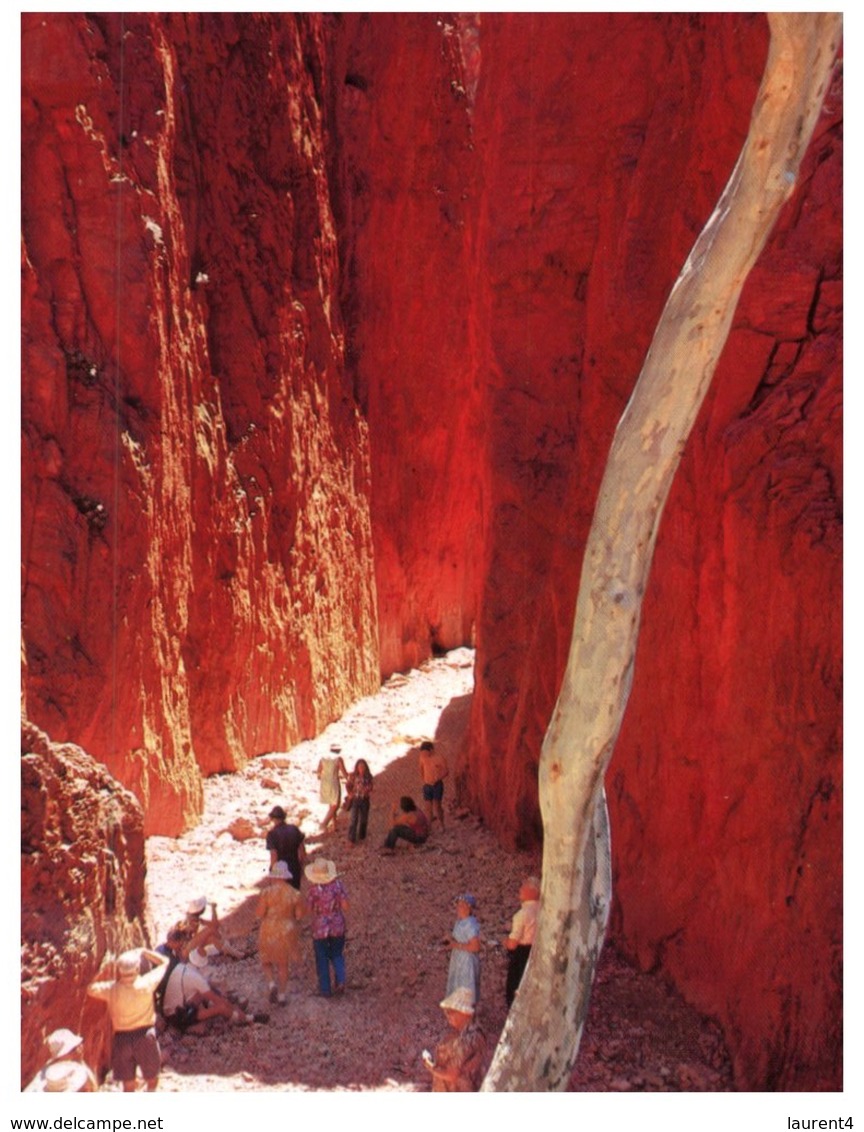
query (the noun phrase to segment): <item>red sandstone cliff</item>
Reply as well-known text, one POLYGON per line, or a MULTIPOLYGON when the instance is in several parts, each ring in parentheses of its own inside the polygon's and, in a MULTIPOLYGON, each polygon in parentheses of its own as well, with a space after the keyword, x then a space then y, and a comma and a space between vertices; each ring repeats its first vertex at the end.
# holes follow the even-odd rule
MULTIPOLYGON (((199 776, 314 732, 384 673, 416 663, 433 649, 477 640, 478 671, 464 787, 491 825, 520 842, 539 837, 534 768, 567 651, 582 549, 607 448, 669 288, 737 157, 764 57, 767 27, 760 15, 176 16, 24 16, 24 632, 28 710, 54 738, 80 741, 143 800, 149 829, 171 832, 196 817, 199 776)), ((694 1004, 723 1022, 742 1088, 836 1089, 840 1071, 840 525, 841 95, 834 86, 800 186, 747 289, 727 348, 662 521, 630 707, 610 775, 618 942, 643 965, 665 970, 694 1004)))
MULTIPOLYGON (((527 843, 540 835, 534 770, 568 647, 583 544, 612 431, 637 376, 666 294, 737 159, 764 58, 768 27, 762 16, 516 15, 479 17, 479 27, 454 17, 416 18, 403 38, 401 18, 376 19, 377 54, 354 63, 363 79, 346 119, 355 182, 387 181, 393 161, 436 128, 435 156, 453 180, 443 181, 422 145, 409 170, 425 172, 426 204, 408 228, 399 207, 368 203, 355 222, 356 275, 377 285, 356 300, 376 324, 358 331, 358 371, 370 388, 370 411, 390 419, 384 453, 381 424, 372 430, 372 451, 389 483, 428 440, 412 435, 416 392, 394 399, 373 378, 422 348, 428 366, 452 367, 449 350, 456 343, 466 393, 448 403, 460 428, 478 441, 449 456, 448 471, 457 482, 481 484, 480 510, 464 501, 463 523, 482 525, 469 568, 482 555, 476 631, 478 666, 465 789, 501 834, 527 843), (405 238, 427 249, 420 262, 442 266, 417 292, 387 266, 391 251, 405 238), (479 85, 442 74, 457 43, 479 46, 479 85), (436 33, 440 46, 404 73, 404 44, 436 33), (402 117, 403 106, 423 104, 423 81, 434 124, 402 117), (417 305, 432 313, 417 329, 417 305)), ((840 416, 841 92, 831 90, 801 183, 744 295, 729 343, 661 524, 632 697, 609 780, 616 876, 615 934, 644 967, 659 967, 732 1034, 738 1083, 749 1088, 822 1088, 836 1086, 840 1048, 841 768, 840 753, 841 555, 840 416)), ((414 544, 396 565, 377 555, 379 592, 421 591, 427 545, 447 544, 447 506, 440 521, 391 501, 389 492, 372 497, 381 542, 414 544), (412 561, 418 578, 407 586, 401 572, 412 561)), ((382 640, 392 640, 413 615, 386 600, 380 606, 382 640)), ((437 377, 425 409, 434 414, 447 395, 447 378, 437 377)), ((416 211, 420 194, 407 177, 397 185, 416 211)))
POLYGON ((107 1065, 111 1031, 103 1006, 85 997, 86 986, 97 974, 103 954, 141 945, 146 939, 145 913, 143 812, 137 800, 77 746, 52 744, 34 725, 24 721, 21 735, 22 869, 22 1084, 26 1084, 42 1066, 44 1035, 63 1025, 84 1036, 87 1063, 101 1067, 107 1065))
POLYGON ((337 288, 338 267, 325 164, 326 138, 316 86, 323 66, 319 21, 281 16, 23 16, 23 196, 24 632, 29 710, 54 738, 80 741, 143 799, 148 831, 173 832, 194 821, 200 806, 200 774, 240 766, 247 756, 313 735, 358 695, 377 687, 378 665, 369 513, 367 429, 347 383, 337 288))

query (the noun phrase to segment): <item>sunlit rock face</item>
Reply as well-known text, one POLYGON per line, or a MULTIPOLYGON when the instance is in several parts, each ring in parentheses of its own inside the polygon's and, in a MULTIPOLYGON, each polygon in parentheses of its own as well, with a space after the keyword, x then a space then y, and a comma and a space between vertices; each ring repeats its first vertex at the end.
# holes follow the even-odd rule
POLYGON ((318 20, 277 16, 24 16, 23 19, 24 627, 29 711, 53 738, 79 741, 142 799, 149 832, 174 833, 195 820, 201 804, 200 774, 241 766, 247 757, 313 735, 355 698, 378 686, 378 654, 368 494, 368 431, 347 381, 338 293, 337 243, 329 201, 322 81, 326 61, 318 20))
MULTIPOLYGON (((24 638, 28 714, 55 739, 79 742, 142 800, 148 831, 176 832, 200 812, 200 776, 315 733, 384 675, 455 644, 477 643, 477 681, 462 785, 465 796, 505 840, 539 843, 536 765, 568 651, 582 552, 612 432, 633 387, 666 297, 739 154, 766 53, 768 26, 761 15, 597 14, 379 15, 25 15, 23 20, 24 638)), ((745 290, 731 336, 662 518, 627 717, 608 778, 616 885, 613 933, 632 958, 666 973, 698 1008, 722 1021, 742 1089, 840 1088, 840 544, 841 92, 832 87, 797 190, 745 290)))
POLYGON ((22 924, 22 1084, 26 1084, 42 1066, 44 1037, 62 1025, 85 1037, 85 1060, 94 1067, 107 1066, 111 1032, 104 1006, 86 998, 86 986, 95 977, 105 951, 116 953, 143 944, 146 934, 143 814, 139 802, 83 750, 71 744, 52 744, 36 726, 24 721, 21 736, 22 853, 21 862, 22 924))

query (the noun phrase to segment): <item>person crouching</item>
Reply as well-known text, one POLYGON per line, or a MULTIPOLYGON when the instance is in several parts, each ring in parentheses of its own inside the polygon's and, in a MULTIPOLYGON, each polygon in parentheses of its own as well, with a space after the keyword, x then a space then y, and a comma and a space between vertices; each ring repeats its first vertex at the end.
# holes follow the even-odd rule
POLYGON ((202 970, 207 964, 207 957, 201 952, 193 950, 186 961, 182 961, 174 967, 164 992, 163 1011, 166 1022, 181 1033, 203 1033, 206 1029, 206 1024, 211 1018, 222 1017, 233 1023, 246 1024, 256 1021, 267 1021, 266 1016, 246 1014, 213 988, 202 970))

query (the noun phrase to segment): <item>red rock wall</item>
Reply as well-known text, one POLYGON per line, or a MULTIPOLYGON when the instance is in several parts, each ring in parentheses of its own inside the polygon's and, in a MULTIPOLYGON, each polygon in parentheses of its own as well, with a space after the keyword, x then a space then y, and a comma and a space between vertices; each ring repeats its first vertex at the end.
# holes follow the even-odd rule
POLYGON ((316 17, 56 15, 23 16, 23 373, 24 639, 28 711, 56 739, 73 738, 106 763, 144 802, 149 832, 174 833, 195 819, 201 803, 199 774, 237 767, 250 755, 313 735, 357 697, 377 687, 378 658, 368 493, 368 432, 345 376, 336 241, 328 195, 321 84, 326 55, 316 17))
POLYGON ((474 148, 466 63, 478 39, 472 17, 346 15, 338 37, 337 78, 343 92, 337 103, 340 203, 343 225, 350 359, 371 438, 372 512, 382 675, 414 666, 434 652, 472 642, 483 566, 482 526, 485 432, 483 344, 478 335, 484 261, 476 245, 482 156, 474 148))
POLYGON ((22 923, 22 1088, 44 1064, 44 1038, 61 1025, 85 1036, 85 1060, 96 1069, 108 1066, 111 1032, 104 1006, 86 998, 86 987, 97 974, 105 951, 116 954, 146 942, 143 815, 139 802, 78 746, 52 744, 33 724, 23 722, 21 741, 22 854, 21 861, 22 923))
MULTIPOLYGON (((726 353, 664 516, 644 621, 631 704, 610 775, 619 941, 643 966, 663 969, 698 1008, 721 1019, 731 1047, 742 1088, 836 1089, 840 1070, 840 321, 840 94, 833 89, 801 185, 745 294, 726 353)), ((484 173, 488 205, 491 476, 485 542, 488 561, 478 634, 478 683, 469 756, 469 790, 489 821, 526 842, 538 831, 534 768, 567 651, 583 542, 612 430, 638 371, 665 295, 732 166, 746 125, 767 39, 762 18, 579 16, 568 35, 557 18, 514 16, 483 23, 483 75, 475 118, 477 137, 490 139, 484 173)))
MULTIPOLYGON (((168 832, 195 818, 199 776, 315 731, 384 674, 416 664, 435 649, 476 640, 478 667, 464 789, 492 826, 523 845, 539 838, 535 764, 567 653, 582 550, 608 445, 673 280, 735 163, 764 61, 768 26, 761 15, 380 15, 368 16, 24 16, 24 635, 29 712, 53 736, 81 741, 144 800, 149 828, 168 832)), ((729 343, 664 516, 643 623, 633 696, 610 774, 618 942, 645 967, 665 971, 696 1006, 722 1021, 742 1088, 838 1089, 840 993, 840 91, 833 88, 798 191, 749 284, 729 343)))
MULTIPOLYGON (((370 402, 377 572, 384 669, 414 664, 425 626, 410 605, 436 579, 431 548, 450 545, 448 487, 424 487, 444 462, 431 443, 428 422, 445 411, 452 436, 477 438, 447 455, 451 493, 475 482, 481 493, 462 507, 462 529, 478 521, 477 679, 464 789, 489 822, 522 845, 540 838, 535 766, 569 646, 582 549, 612 432, 636 379, 667 293, 737 159, 764 61, 768 28, 763 16, 518 15, 432 16, 359 18, 344 68, 348 87, 339 148, 349 165, 349 248, 357 322, 354 361, 370 402), (425 455, 422 501, 405 476, 425 455)), ((609 781, 617 887, 615 930, 619 943, 646 968, 662 968, 700 1009, 721 1019, 732 1049, 742 1088, 830 1088, 839 1080, 840 813, 839 416, 840 93, 833 89, 800 186, 745 294, 727 350, 665 513, 646 610, 632 701, 609 781)))

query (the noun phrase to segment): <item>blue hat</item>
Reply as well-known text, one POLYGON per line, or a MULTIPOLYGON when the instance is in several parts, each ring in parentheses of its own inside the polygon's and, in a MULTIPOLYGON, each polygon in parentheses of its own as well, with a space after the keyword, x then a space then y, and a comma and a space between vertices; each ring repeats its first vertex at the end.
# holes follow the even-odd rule
POLYGON ((475 897, 469 893, 463 893, 456 897, 456 902, 463 902, 473 909, 476 907, 477 902, 475 897))

